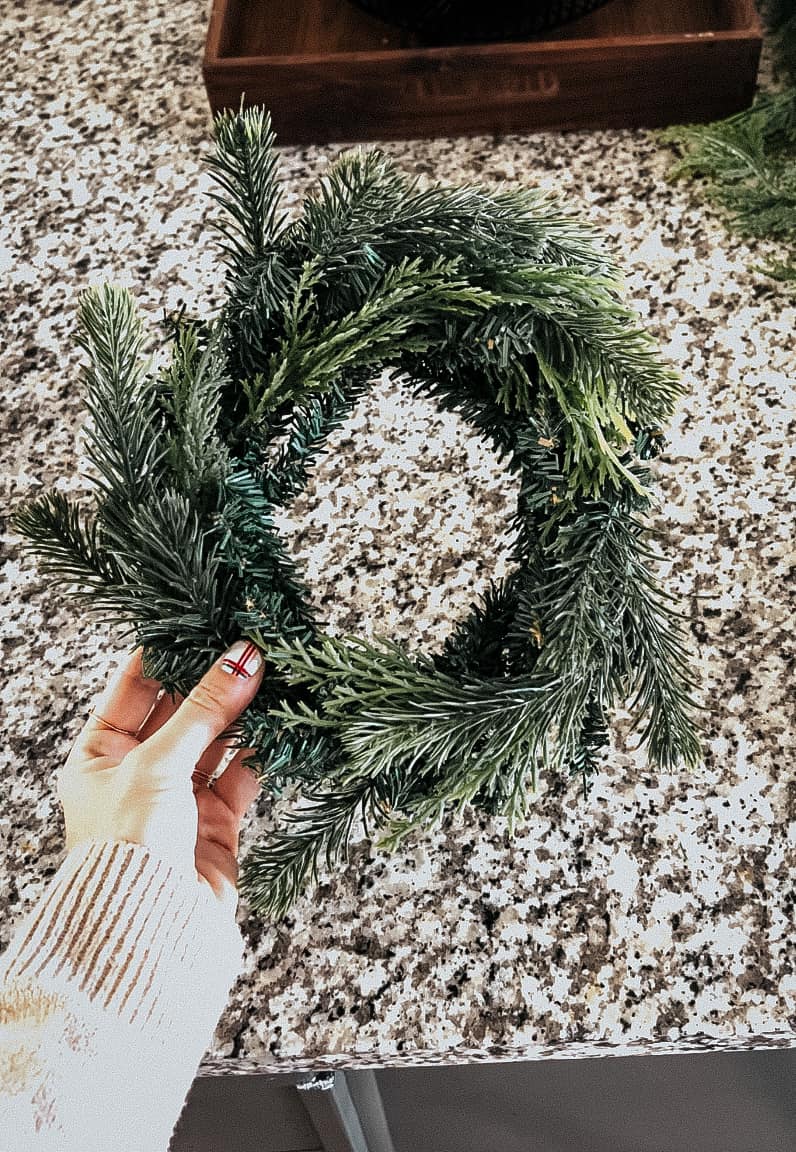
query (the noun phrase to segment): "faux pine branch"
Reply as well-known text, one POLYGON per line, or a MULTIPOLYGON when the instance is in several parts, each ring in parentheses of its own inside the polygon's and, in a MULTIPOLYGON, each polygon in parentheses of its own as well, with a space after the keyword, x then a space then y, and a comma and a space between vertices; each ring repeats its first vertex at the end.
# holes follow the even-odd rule
POLYGON ((761 0, 760 6, 770 34, 779 89, 758 95, 752 107, 727 119, 707 125, 691 125, 667 130, 662 137, 681 153, 672 176, 700 177, 705 194, 725 212, 733 226, 743 235, 772 241, 781 247, 783 256, 766 270, 773 278, 796 283, 796 3, 792 0, 761 0))
POLYGON ((648 463, 664 446, 662 431, 683 388, 621 297, 621 275, 585 227, 537 192, 418 186, 378 151, 343 154, 292 223, 281 213, 276 154, 268 115, 250 110, 218 119, 210 170, 215 178, 221 252, 227 266, 226 301, 215 319, 172 318, 166 367, 157 371, 141 357, 145 334, 129 293, 108 287, 86 293, 79 316, 89 428, 88 452, 96 473, 94 500, 80 505, 57 493, 33 499, 18 511, 15 522, 49 573, 144 645, 146 669, 170 689, 187 693, 210 661, 241 634, 265 649, 268 671, 258 697, 240 720, 240 737, 267 790, 299 784, 302 796, 282 827, 250 852, 242 871, 243 888, 262 914, 283 914, 318 871, 343 859, 356 819, 387 848, 407 834, 469 805, 522 820, 540 776, 556 773, 589 779, 600 762, 614 705, 628 700, 652 761, 665 771, 699 761, 691 678, 680 617, 657 580, 645 517, 653 501, 654 478, 648 463), (384 366, 476 428, 520 482, 512 574, 491 586, 439 651, 412 656, 390 639, 326 636, 302 576, 276 530, 274 513, 301 492, 326 441, 384 366))

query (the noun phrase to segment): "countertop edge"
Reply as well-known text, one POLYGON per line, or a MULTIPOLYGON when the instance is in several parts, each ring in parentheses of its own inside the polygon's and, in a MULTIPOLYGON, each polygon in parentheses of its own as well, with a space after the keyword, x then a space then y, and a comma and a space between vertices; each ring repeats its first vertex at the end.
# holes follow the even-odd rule
POLYGON ((420 1050, 390 1053, 342 1053, 311 1057, 275 1058, 273 1063, 238 1057, 228 1058, 209 1056, 202 1061, 198 1072, 200 1076, 259 1074, 274 1076, 325 1071, 385 1068, 453 1066, 545 1060, 586 1059, 629 1056, 678 1055, 714 1052, 736 1052, 796 1048, 796 1021, 793 1028, 774 1032, 714 1036, 703 1033, 668 1041, 647 1039, 622 1041, 606 1040, 570 1041, 516 1047, 498 1044, 477 1048, 458 1047, 445 1051, 420 1050))

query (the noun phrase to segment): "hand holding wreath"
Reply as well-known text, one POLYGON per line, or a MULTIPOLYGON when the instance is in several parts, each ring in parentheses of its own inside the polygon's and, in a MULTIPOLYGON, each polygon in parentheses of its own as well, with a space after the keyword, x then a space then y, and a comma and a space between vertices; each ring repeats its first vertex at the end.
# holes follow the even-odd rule
POLYGON ((257 692, 262 676, 262 661, 254 646, 237 644, 212 665, 185 700, 165 694, 158 682, 143 675, 141 649, 126 657, 110 681, 57 776, 57 789, 64 811, 67 850, 86 841, 125 841, 142 845, 186 875, 194 873, 234 915, 237 902, 237 851, 240 820, 260 790, 254 775, 244 762, 247 753, 223 737, 257 692))

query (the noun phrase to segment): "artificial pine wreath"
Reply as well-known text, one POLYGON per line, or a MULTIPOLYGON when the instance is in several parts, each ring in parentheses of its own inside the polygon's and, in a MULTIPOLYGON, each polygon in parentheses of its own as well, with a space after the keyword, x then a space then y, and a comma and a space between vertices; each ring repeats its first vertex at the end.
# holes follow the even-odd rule
POLYGON ((650 468, 681 386, 619 296, 619 272, 596 246, 592 233, 537 192, 419 185, 408 180, 379 151, 341 155, 294 222, 280 214, 274 139, 267 114, 251 110, 217 119, 211 168, 221 209, 227 295, 221 314, 211 321, 175 316, 168 322, 168 366, 155 370, 143 361, 143 329, 129 293, 109 286, 86 293, 79 308, 90 457, 97 474, 94 504, 83 508, 56 491, 27 502, 15 520, 49 573, 144 644, 147 673, 185 694, 215 657, 242 633, 266 650, 267 672, 260 694, 240 722, 240 737, 268 789, 299 783, 304 798, 280 832, 252 849, 242 868, 243 891, 262 913, 283 913, 317 870, 343 856, 356 817, 391 846, 412 829, 468 804, 518 819, 541 772, 591 776, 603 747, 612 705, 627 699, 653 762, 665 770, 700 758, 680 619, 654 578, 644 514, 652 504, 650 468), (440 650, 413 657, 389 639, 333 638, 326 634, 271 516, 305 487, 313 460, 384 365, 475 427, 520 479, 512 573, 476 604, 440 650))

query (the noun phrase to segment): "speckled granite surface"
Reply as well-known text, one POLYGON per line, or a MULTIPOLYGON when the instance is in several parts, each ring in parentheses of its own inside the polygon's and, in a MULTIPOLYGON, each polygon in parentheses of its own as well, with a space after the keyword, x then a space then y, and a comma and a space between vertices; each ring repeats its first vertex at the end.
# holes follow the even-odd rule
MULTIPOLYGON (((349 873, 327 882, 278 927, 263 928, 240 911, 249 946, 246 970, 208 1055, 207 1070, 506 1058, 793 1044, 795 1036, 793 643, 795 308, 750 269, 764 254, 728 236, 719 221, 666 182, 667 157, 646 133, 614 133, 389 143, 389 151, 407 171, 445 178, 551 186, 599 227, 628 272, 629 291, 693 391, 678 413, 661 473, 664 497, 657 519, 668 532, 666 577, 684 606, 706 703, 706 764, 693 777, 657 775, 624 742, 622 730, 588 804, 573 792, 542 792, 528 821, 510 841, 503 823, 470 816, 385 860, 360 841, 349 873)), ((0 258, 2 329, 2 510, 44 483, 82 491, 78 357, 71 340, 78 291, 105 278, 132 285, 152 319, 181 299, 203 309, 217 300, 220 274, 211 244, 200 159, 209 122, 199 71, 206 13, 202 0, 29 1, 0 17, 3 69, 0 258)), ((343 477, 326 465, 286 526, 335 627, 387 630, 411 643, 437 643, 502 563, 511 487, 482 444, 457 423, 382 382, 335 439, 349 460, 343 477)), ((50 780, 113 660, 114 640, 47 588, 6 530, 2 538, 3 744, 0 768, 0 945, 62 857, 62 826, 50 780)), ((330 147, 283 151, 283 174, 294 200, 336 152, 330 147)), ((250 820, 245 843, 268 821, 265 810, 250 820)))

